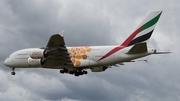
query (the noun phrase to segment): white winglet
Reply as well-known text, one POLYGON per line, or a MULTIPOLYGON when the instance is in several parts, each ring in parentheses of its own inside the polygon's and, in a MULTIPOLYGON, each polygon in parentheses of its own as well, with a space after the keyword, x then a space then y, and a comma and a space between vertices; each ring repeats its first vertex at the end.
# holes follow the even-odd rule
POLYGON ((63 36, 64 30, 59 33, 63 38, 63 36))

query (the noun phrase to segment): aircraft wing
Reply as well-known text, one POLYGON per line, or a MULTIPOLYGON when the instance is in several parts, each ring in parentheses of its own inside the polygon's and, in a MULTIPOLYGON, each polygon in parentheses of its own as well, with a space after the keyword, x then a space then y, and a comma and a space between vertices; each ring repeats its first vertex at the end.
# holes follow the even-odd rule
POLYGON ((55 34, 51 36, 45 49, 46 49, 48 56, 49 57, 45 58, 45 65, 44 63, 43 67, 47 67, 51 68, 51 67, 53 68, 59 66, 66 67, 66 68, 70 67, 74 67, 74 65, 72 64, 70 56, 66 47, 65 44, 63 36, 63 32, 58 33, 60 34, 55 34))
POLYGON ((58 33, 60 34, 55 34, 51 36, 46 47, 51 48, 55 48, 61 46, 65 46, 65 44, 63 36, 63 32, 58 33))

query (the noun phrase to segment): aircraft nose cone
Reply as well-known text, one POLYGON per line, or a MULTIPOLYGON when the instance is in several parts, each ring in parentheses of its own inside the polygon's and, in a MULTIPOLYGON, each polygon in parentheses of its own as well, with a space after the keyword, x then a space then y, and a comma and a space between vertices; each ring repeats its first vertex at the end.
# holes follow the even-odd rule
POLYGON ((9 66, 9 59, 8 58, 4 61, 4 65, 9 66))

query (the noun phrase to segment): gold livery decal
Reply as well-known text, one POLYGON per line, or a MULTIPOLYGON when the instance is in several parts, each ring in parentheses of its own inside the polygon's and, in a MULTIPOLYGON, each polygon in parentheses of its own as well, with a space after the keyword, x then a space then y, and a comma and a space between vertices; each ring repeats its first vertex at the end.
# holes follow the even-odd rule
POLYGON ((85 47, 76 47, 68 48, 68 52, 70 53, 72 64, 73 62, 74 66, 80 66, 81 65, 81 61, 79 60, 86 60, 87 58, 87 53, 91 52, 92 48, 88 46, 83 46, 85 47))

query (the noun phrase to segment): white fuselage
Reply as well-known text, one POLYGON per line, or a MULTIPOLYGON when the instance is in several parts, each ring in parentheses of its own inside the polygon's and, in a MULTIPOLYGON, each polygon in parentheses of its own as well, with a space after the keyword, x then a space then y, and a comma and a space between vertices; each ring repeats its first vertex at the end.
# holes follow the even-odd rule
MULTIPOLYGON (((69 53, 72 60, 71 60, 75 68, 87 68, 101 66, 111 66, 117 64, 119 64, 125 62, 129 62, 134 59, 140 58, 154 53, 154 50, 152 49, 148 49, 148 52, 144 53, 136 54, 126 54, 130 48, 131 47, 126 47, 114 53, 107 57, 100 60, 104 55, 115 47, 118 47, 116 46, 91 46, 87 48, 85 47, 67 47, 69 53)), ((37 50, 40 48, 28 48, 30 49, 25 49, 19 50, 11 54, 4 62, 5 65, 12 68, 14 67, 17 68, 34 68, 39 67, 55 69, 63 69, 63 67, 61 66, 47 66, 49 65, 44 66, 37 63, 40 63, 40 59, 33 59, 30 55, 31 51, 37 50)))

